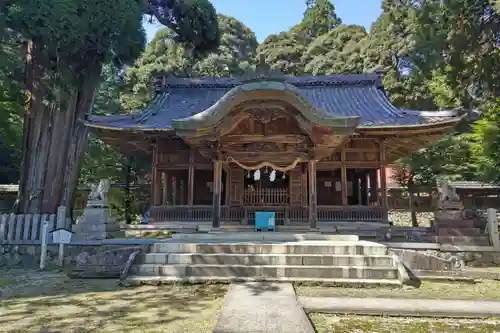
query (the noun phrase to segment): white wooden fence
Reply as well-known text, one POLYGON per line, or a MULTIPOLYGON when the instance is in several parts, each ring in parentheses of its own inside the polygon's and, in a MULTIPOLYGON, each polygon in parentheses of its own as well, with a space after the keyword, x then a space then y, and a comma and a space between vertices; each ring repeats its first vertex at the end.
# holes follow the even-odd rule
MULTIPOLYGON (((40 244, 43 225, 43 221, 48 221, 48 231, 50 232, 56 229, 63 228, 71 229, 71 220, 66 217, 66 207, 59 207, 57 214, 0 214, 0 244, 11 244, 15 245, 28 244, 40 244)), ((51 242, 50 237, 48 242, 51 242)))

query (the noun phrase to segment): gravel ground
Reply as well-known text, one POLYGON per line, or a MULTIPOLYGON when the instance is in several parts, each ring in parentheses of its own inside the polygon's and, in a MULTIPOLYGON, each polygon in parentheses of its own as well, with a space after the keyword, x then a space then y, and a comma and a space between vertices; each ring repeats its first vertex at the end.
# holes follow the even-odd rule
POLYGON ((309 315, 318 333, 417 333, 496 333, 500 332, 500 321, 496 320, 475 320, 453 319, 408 318, 369 317, 361 316, 341 316, 326 314, 313 313, 309 315))
MULTIPOLYGON (((398 226, 411 227, 411 213, 408 211, 393 210, 389 212, 389 221, 391 221, 394 226, 398 226)), ((422 212, 417 214, 417 220, 420 227, 430 227, 430 222, 434 217, 434 212, 422 212)))
POLYGON ((92 332, 113 333, 119 332, 132 333, 210 333, 214 327, 228 286, 218 285, 176 285, 156 287, 152 286, 144 286, 133 288, 120 287, 117 280, 79 279, 70 279, 61 272, 40 272, 24 269, 0 271, 0 332, 5 333, 53 332, 62 333, 88 333, 92 332))

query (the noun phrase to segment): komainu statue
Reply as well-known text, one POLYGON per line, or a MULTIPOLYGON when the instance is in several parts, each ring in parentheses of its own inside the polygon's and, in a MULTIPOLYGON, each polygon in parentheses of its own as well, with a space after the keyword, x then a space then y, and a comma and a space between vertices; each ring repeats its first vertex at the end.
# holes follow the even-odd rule
POLYGON ((110 186, 110 182, 109 179, 103 179, 97 184, 91 184, 91 191, 88 197, 88 200, 93 201, 98 201, 107 202, 107 194, 109 190, 110 186))
POLYGON ((457 210, 461 211, 464 209, 463 204, 460 199, 460 198, 456 192, 448 183, 444 178, 440 178, 437 182, 437 189, 439 194, 438 209, 442 211, 457 210))
POLYGON ((453 188, 449 186, 448 182, 443 178, 441 178, 437 180, 437 188, 439 195, 439 201, 442 202, 459 202, 460 200, 459 196, 453 188))

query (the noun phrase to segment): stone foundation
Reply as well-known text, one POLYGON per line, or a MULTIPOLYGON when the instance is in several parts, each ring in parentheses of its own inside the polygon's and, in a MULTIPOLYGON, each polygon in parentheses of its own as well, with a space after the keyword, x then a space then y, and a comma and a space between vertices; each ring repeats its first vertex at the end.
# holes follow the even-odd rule
MULTIPOLYGON (((41 249, 41 245, 0 245, 0 267, 35 267, 39 265, 41 249)), ((87 257, 96 255, 106 251, 115 250, 126 248, 124 245, 65 245, 64 250, 65 257, 64 262, 65 266, 76 266, 78 256, 82 257, 82 253, 86 253, 87 257)), ((58 254, 58 245, 47 245, 47 261, 48 265, 56 265, 58 254)), ((115 254, 110 253, 110 257, 115 254)))

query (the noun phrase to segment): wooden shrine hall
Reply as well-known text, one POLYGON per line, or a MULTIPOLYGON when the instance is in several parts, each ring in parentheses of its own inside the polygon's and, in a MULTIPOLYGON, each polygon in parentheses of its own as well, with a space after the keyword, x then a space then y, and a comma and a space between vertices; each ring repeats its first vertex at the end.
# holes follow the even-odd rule
POLYGON ((386 175, 384 166, 439 139, 441 135, 455 126, 462 119, 455 111, 423 112, 400 109, 390 104, 378 74, 337 76, 286 76, 269 74, 246 79, 228 78, 161 78, 157 84, 156 95, 148 108, 134 114, 88 117, 85 124, 104 141, 126 153, 143 152, 152 158, 152 172, 150 221, 212 221, 213 228, 219 228, 222 223, 253 224, 256 211, 276 211, 277 224, 300 224, 315 229, 323 222, 388 222, 386 175))

